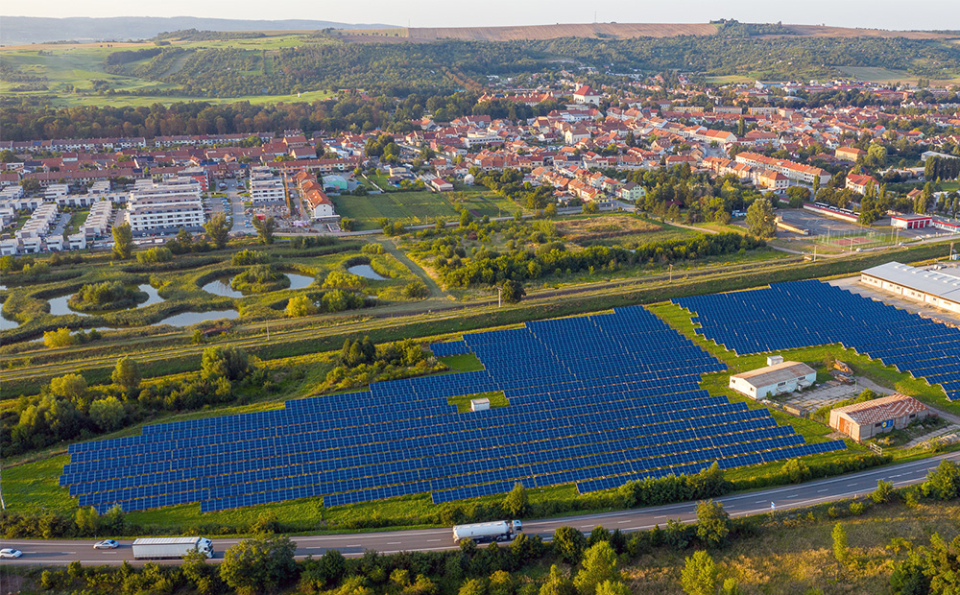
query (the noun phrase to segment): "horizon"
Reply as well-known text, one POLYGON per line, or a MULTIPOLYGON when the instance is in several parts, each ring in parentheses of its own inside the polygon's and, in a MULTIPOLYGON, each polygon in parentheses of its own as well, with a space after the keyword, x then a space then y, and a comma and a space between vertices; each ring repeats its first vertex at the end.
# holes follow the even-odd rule
POLYGON ((127 8, 112 0, 91 0, 80 5, 66 0, 48 0, 23 14, 24 5, 17 6, 21 14, 0 13, 4 17, 65 18, 184 18, 279 21, 288 20, 316 20, 349 24, 366 23, 385 24, 401 28, 458 28, 536 26, 560 24, 619 23, 683 24, 704 23, 725 18, 752 23, 776 23, 900 31, 922 30, 927 31, 960 30, 960 17, 953 17, 958 22, 944 23, 944 15, 956 14, 954 2, 946 0, 919 0, 912 4, 912 10, 904 11, 902 3, 892 0, 850 0, 840 3, 824 0, 812 0, 802 5, 743 0, 723 5, 706 0, 682 0, 669 5, 643 6, 632 3, 608 3, 595 7, 568 0, 549 1, 535 0, 518 5, 504 0, 490 0, 482 14, 469 13, 452 16, 447 4, 436 0, 422 0, 412 5, 401 6, 382 0, 373 0, 366 4, 363 11, 336 3, 287 4, 264 12, 261 5, 246 1, 204 3, 202 7, 185 0, 171 0, 150 10, 138 7, 147 14, 117 14, 117 8, 127 8), (545 15, 559 15, 564 18, 545 18, 545 15), (267 11, 271 18, 262 17, 267 11))

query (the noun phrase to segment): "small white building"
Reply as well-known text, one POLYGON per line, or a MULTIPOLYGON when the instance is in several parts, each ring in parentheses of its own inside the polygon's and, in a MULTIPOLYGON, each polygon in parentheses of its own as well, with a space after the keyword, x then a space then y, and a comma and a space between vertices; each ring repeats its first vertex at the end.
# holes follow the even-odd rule
POLYGON ((480 398, 471 400, 471 411, 475 412, 477 411, 490 410, 490 400, 487 398, 480 398))
POLYGON ((816 371, 809 366, 799 362, 786 361, 755 370, 731 376, 728 387, 750 398, 759 400, 779 394, 790 392, 813 385, 816 379, 816 371))

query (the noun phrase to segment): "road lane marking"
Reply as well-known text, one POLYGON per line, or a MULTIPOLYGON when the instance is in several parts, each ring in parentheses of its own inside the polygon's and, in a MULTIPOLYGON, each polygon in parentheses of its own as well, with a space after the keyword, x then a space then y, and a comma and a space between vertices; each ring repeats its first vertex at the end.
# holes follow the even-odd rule
POLYGON ((788 499, 796 498, 798 495, 799 494, 795 494, 787 496, 788 499))
POLYGON ((618 524, 623 524, 631 522, 630 520, 625 520, 621 521, 618 521, 618 524))
POLYGON ((818 490, 817 493, 821 493, 829 490, 827 489, 829 488, 823 488, 825 489, 818 490))
POLYGON ((430 539, 426 541, 429 542, 439 542, 442 540, 438 539, 430 539))

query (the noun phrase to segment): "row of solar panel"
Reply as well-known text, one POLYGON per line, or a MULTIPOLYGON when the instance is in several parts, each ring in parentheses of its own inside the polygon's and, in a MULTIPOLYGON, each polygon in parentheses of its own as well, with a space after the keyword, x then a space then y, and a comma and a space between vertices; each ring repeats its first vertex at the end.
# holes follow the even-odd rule
MULTIPOLYGON (((763 411, 748 412, 743 404, 726 404, 720 407, 712 407, 712 414, 702 417, 681 419, 672 423, 655 420, 654 424, 633 428, 629 431, 611 429, 610 420, 598 420, 595 424, 588 419, 567 432, 580 435, 564 438, 559 431, 546 431, 534 429, 522 435, 512 434, 496 436, 494 442, 487 438, 476 439, 473 443, 466 443, 452 436, 443 436, 444 441, 422 447, 422 452, 403 444, 392 444, 394 461, 420 456, 430 457, 437 464, 444 464, 443 451, 458 451, 447 455, 459 459, 476 459, 478 451, 467 449, 497 448, 491 454, 496 456, 514 446, 521 452, 529 453, 571 445, 582 446, 613 439, 623 441, 629 436, 639 444, 664 442, 663 434, 682 431, 696 435, 695 428, 703 428, 757 418, 763 411)), ((114 467, 98 471, 89 470, 77 477, 72 470, 64 470, 71 476, 63 481, 63 485, 89 483, 98 487, 104 480, 132 475, 147 476, 154 472, 164 473, 169 471, 195 468, 205 476, 263 467, 262 460, 268 459, 290 470, 294 464, 288 457, 300 457, 302 462, 316 463, 315 472, 343 467, 382 464, 389 459, 383 455, 384 449, 374 456, 345 457, 343 453, 332 451, 320 451, 311 441, 289 445, 286 449, 256 449, 256 457, 248 459, 248 453, 241 452, 165 461, 154 465, 166 467, 153 471, 150 464, 114 467)), ((642 415, 635 419, 646 421, 642 415)))
MULTIPOLYGON (((384 498, 408 490, 452 489, 499 481, 527 472, 532 482, 571 481, 610 469, 627 471, 676 465, 701 456, 737 456, 738 452, 780 446, 802 440, 787 429, 776 428, 766 411, 749 412, 718 403, 709 409, 728 411, 712 417, 679 415, 676 420, 651 425, 649 418, 674 419, 669 407, 651 407, 649 401, 659 396, 617 395, 616 389, 588 392, 592 385, 649 390, 681 403, 677 390, 695 387, 698 373, 726 368, 643 308, 628 308, 606 315, 533 324, 523 330, 466 335, 464 345, 479 356, 485 368, 482 372, 413 379, 375 384, 368 393, 339 396, 331 400, 311 399, 288 405, 289 415, 256 416, 155 427, 145 432, 144 450, 127 459, 120 451, 131 443, 105 448, 81 466, 107 465, 108 473, 123 473, 112 491, 81 495, 108 505, 111 497, 129 509, 189 497, 183 487, 188 484, 204 510, 226 508, 304 493, 366 491, 384 498), (505 390, 511 407, 467 416, 443 412, 426 417, 411 409, 445 406, 444 395, 469 394, 478 387, 505 390), (384 415, 390 431, 374 432, 369 424, 331 430, 316 429, 319 420, 331 418, 330 411, 348 417, 384 415), (470 421, 468 449, 447 443, 438 432, 467 426, 442 421, 447 417, 464 417, 470 421), (144 485, 145 481, 186 476, 200 462, 224 466, 222 475, 144 485), (315 453, 342 466, 348 459, 359 466, 321 471, 304 462, 315 453), (664 441, 664 430, 678 433, 672 449, 654 442, 644 448, 644 440, 664 441), (580 431, 596 432, 606 440, 588 435, 558 436, 585 422, 580 431), (408 453, 398 451, 360 453, 364 448, 407 446, 408 453), (455 451, 411 460, 409 452, 437 454, 447 448, 455 451), (505 434, 513 434, 521 442, 499 447, 505 434), (604 394, 613 396, 611 409, 599 405, 604 394), (518 359, 541 362, 539 366, 516 366, 518 359), (208 455, 187 450, 201 447, 205 436, 208 455), (627 399, 646 404, 642 415, 627 399), (154 471, 146 475, 131 475, 137 469, 154 471), (623 459, 648 455, 627 465, 623 459), (576 417, 564 417, 564 409, 576 412, 576 417), (522 434, 503 430, 520 426, 522 434), (543 436, 544 444, 529 441, 543 436), (237 437, 253 445, 235 443, 237 437)), ((70 486, 84 475, 80 473, 63 478, 70 486)), ((699 391, 685 398, 694 399, 707 396, 699 391)), ((336 495, 328 495, 328 506, 336 502, 336 495)))
MULTIPOLYGON (((794 303, 787 309, 782 298, 774 301, 763 300, 765 289, 736 295, 736 307, 731 307, 730 300, 717 296, 696 300, 677 300, 681 304, 698 310, 698 319, 703 325, 701 331, 716 341, 740 352, 755 350, 776 350, 798 345, 840 341, 845 345, 919 377, 927 377, 932 384, 948 382, 944 388, 950 398, 960 397, 960 391, 952 384, 960 373, 960 334, 957 330, 881 303, 866 299, 835 288, 826 289, 822 285, 814 291, 820 298, 819 304, 803 299, 806 310, 794 303), (814 308, 821 312, 817 320, 828 322, 800 338, 794 333, 777 332, 778 328, 797 327, 797 318, 814 308), (745 304, 766 319, 755 328, 746 328, 739 313, 745 304), (824 302, 834 304, 850 318, 823 316, 824 302), (737 320, 737 325, 731 325, 730 320, 737 320), (771 318, 780 324, 770 324, 771 318)), ((791 294, 782 287, 773 286, 770 290, 791 294)))
MULTIPOLYGON (((535 480, 530 484, 539 487, 575 481, 599 472, 599 469, 569 469, 557 462, 550 464, 532 465, 507 469, 497 469, 428 482, 414 473, 401 473, 389 474, 392 482, 415 482, 419 479, 424 488, 416 491, 436 490, 445 488, 464 487, 481 482, 527 478, 535 480)), ((713 448, 647 459, 620 457, 582 457, 583 461, 603 466, 603 474, 609 473, 614 468, 633 472, 661 467, 665 464, 676 465, 701 460, 735 456, 750 451, 746 445, 741 444, 726 448, 713 448), (627 467, 612 465, 614 460, 624 463, 630 463, 627 467)), ((233 498, 262 492, 314 486, 313 495, 326 495, 331 492, 323 488, 324 482, 310 475, 289 477, 278 480, 237 485, 218 486, 216 493, 226 498, 233 498)), ((167 494, 179 494, 177 503, 191 502, 189 494, 193 493, 200 500, 208 500, 213 490, 208 490, 199 481, 178 482, 174 487, 179 491, 161 491, 160 486, 139 487, 125 491, 124 510, 138 510, 144 500, 167 494)), ((370 490, 391 487, 376 484, 373 478, 341 480, 338 487, 347 490, 370 490)), ((758 441, 753 448, 781 448, 798 444, 803 439, 797 436, 758 441)), ((117 502, 105 499, 100 493, 80 496, 80 506, 108 507, 117 502)))
MULTIPOLYGON (((367 434, 352 433, 348 438, 338 438, 338 433, 314 428, 308 416, 294 416, 289 419, 284 417, 278 425, 272 425, 269 420, 262 420, 260 427, 245 430, 233 429, 221 433, 187 439, 172 438, 164 440, 165 434, 156 434, 144 439, 145 443, 123 443, 117 446, 107 442, 101 450, 78 453, 71 459, 79 463, 135 456, 149 452, 174 451, 174 456, 187 457, 202 455, 216 445, 244 443, 252 439, 267 439, 279 437, 289 437, 294 439, 323 441, 329 447, 357 445, 363 437, 369 441, 383 441, 383 437, 393 441, 403 439, 398 435, 381 436, 379 428, 370 427, 367 434)), ((555 419, 574 417, 609 410, 653 408, 678 402, 706 398, 701 390, 679 393, 670 392, 641 399, 630 399, 630 395, 601 394, 593 396, 580 396, 573 405, 570 399, 516 405, 506 409, 493 409, 485 416, 456 416, 452 422, 449 417, 419 420, 409 431, 419 436, 499 426, 506 424, 525 424, 548 417, 555 419)), ((406 427, 401 421, 391 427, 406 427)), ((231 446, 231 451, 239 447, 231 446)))

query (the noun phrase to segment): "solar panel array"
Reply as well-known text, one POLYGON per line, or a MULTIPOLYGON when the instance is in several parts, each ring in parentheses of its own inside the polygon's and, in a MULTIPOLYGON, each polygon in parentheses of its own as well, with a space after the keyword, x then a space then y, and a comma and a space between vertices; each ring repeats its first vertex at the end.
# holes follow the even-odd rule
POLYGON ((773 285, 760 290, 683 298, 672 301, 696 314, 694 320, 702 325, 696 332, 740 354, 754 353, 837 343, 919 378, 924 377, 931 384, 940 384, 950 399, 960 399, 960 330, 819 281, 800 281, 773 285))
POLYGON ((80 503, 103 512, 118 504, 127 511, 198 502, 204 512, 321 495, 327 507, 430 492, 435 503, 506 492, 518 481, 531 488, 576 482, 581 493, 616 486, 628 480, 699 471, 717 461, 726 468, 840 449, 843 442, 809 445, 789 427, 778 427, 766 409, 750 410, 699 389, 701 374, 725 370, 726 366, 642 308, 622 308, 611 314, 528 323, 525 328, 469 334, 461 341, 431 346, 435 354, 474 353, 485 366, 482 371, 415 378, 372 384, 371 390, 287 402, 285 409, 149 426, 138 436, 72 445, 60 482, 80 503), (460 414, 447 398, 503 390, 510 406, 460 414))

